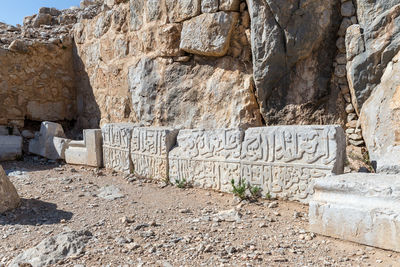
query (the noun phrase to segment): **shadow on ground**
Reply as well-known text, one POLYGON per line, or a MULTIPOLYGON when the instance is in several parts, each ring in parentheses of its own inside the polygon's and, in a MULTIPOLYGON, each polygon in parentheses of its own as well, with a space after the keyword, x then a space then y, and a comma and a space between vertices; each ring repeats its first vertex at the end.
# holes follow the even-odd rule
POLYGON ((21 199, 20 207, 12 211, 0 215, 0 225, 46 225, 57 224, 62 221, 67 221, 71 219, 73 215, 73 213, 57 209, 57 205, 52 203, 42 201, 34 199, 21 199))

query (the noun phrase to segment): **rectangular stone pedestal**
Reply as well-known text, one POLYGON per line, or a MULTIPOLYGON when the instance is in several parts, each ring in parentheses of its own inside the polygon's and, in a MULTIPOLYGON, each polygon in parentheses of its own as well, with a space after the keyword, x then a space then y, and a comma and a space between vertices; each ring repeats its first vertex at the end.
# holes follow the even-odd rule
POLYGON ((131 146, 131 155, 134 168, 134 172, 136 175, 150 179, 161 180, 168 180, 168 153, 175 144, 178 130, 167 128, 160 128, 154 127, 150 128, 143 127, 139 128, 135 128, 133 131, 131 146))
POLYGON ((22 156, 22 148, 23 142, 22 137, 18 136, 9 136, 11 135, 4 136, 0 135, 0 161, 12 160, 16 160, 17 158, 22 156))
POLYGON ((65 158, 66 162, 70 164, 85 165, 96 167, 102 167, 102 133, 100 129, 92 129, 83 131, 84 141, 71 141, 68 145, 68 147, 65 152, 65 158))
POLYGON ((310 230, 319 234, 351 241, 367 245, 400 252, 400 176, 367 174, 345 174, 347 175, 334 176, 321 179, 316 181, 314 188, 315 192, 310 202, 309 212, 310 230))
POLYGON ((125 123, 117 123, 113 124, 107 124, 102 127, 103 145, 103 161, 105 168, 112 169, 122 172, 127 173, 132 173, 133 169, 133 165, 130 156, 130 147, 133 129, 135 128, 135 124, 125 123))

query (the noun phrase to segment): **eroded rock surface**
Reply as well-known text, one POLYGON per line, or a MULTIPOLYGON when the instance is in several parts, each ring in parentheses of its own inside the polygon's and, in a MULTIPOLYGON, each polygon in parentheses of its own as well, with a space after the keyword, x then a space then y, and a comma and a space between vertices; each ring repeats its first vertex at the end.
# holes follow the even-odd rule
POLYGON ((0 214, 6 211, 8 211, 14 209, 18 206, 20 202, 20 198, 14 186, 9 179, 5 173, 1 165, 0 168, 0 214))

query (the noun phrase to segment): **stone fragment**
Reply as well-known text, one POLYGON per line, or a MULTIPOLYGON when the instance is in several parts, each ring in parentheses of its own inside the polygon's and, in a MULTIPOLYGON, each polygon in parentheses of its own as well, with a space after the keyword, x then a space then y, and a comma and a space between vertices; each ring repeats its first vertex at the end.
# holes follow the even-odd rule
POLYGON ((400 234, 397 229, 400 229, 400 205, 399 201, 400 189, 400 177, 391 175, 381 175, 356 173, 330 177, 316 181, 314 195, 310 202, 309 214, 310 230, 315 233, 336 238, 347 240, 367 245, 400 252, 400 234))
POLYGON ((15 160, 21 157, 22 157, 22 149, 23 141, 22 137, 18 136, 4 135, 0 135, 0 161, 15 160))
POLYGON ((233 28, 238 19, 239 14, 235 12, 219 12, 215 13, 210 13, 201 15, 184 22, 183 25, 181 36, 180 48, 186 52, 196 54, 208 56, 215 56, 217 57, 224 56, 228 51, 233 28))
POLYGON ((0 214, 7 211, 17 208, 20 202, 20 199, 16 190, 14 186, 9 179, 5 173, 1 165, 0 167, 0 214))
POLYGON ((143 16, 144 4, 144 0, 130 0, 130 26, 131 30, 135 31, 140 30, 143 24, 143 16))
POLYGON ((168 13, 169 20, 172 22, 181 22, 185 20, 187 20, 200 14, 201 12, 201 0, 166 0, 166 2, 168 13))
POLYGON ((54 160, 61 159, 65 159, 65 150, 70 140, 65 138, 65 134, 61 125, 56 123, 44 121, 41 125, 40 132, 35 133, 35 138, 29 141, 29 152, 33 154, 39 155, 46 158, 54 160))
POLYGON ((354 108, 352 104, 351 103, 347 105, 346 105, 345 109, 346 113, 350 113, 354 112, 354 108))
POLYGON ((220 129, 212 130, 197 129, 193 130, 181 130, 178 135, 177 140, 177 146, 169 154, 169 178, 172 183, 176 183, 183 180, 197 187, 219 190, 225 192, 232 192, 231 182, 232 178, 236 182, 240 180, 240 160, 241 142, 243 138, 243 131, 239 129, 220 129))
POLYGON ((119 199, 124 197, 124 194, 122 194, 119 188, 113 185, 109 185, 111 186, 106 186, 99 189, 99 192, 98 197, 108 200, 114 200, 119 199))
POLYGON ((201 11, 204 13, 213 13, 218 11, 218 0, 201 0, 201 11))
POLYGON ((240 0, 219 0, 219 9, 222 11, 239 11, 240 0))
POLYGON ((20 134, 20 133, 17 127, 13 126, 6 126, 0 125, 0 136, 11 135, 19 136, 20 134))
POLYGON ((28 51, 28 47, 27 43, 23 40, 15 39, 17 40, 12 41, 8 48, 10 51, 22 53, 27 53, 28 51))
POLYGON ((36 246, 26 250, 14 258, 8 266, 11 267, 16 267, 23 266, 19 264, 31 264, 28 266, 37 267, 54 265, 63 260, 70 257, 76 257, 84 252, 85 247, 92 235, 89 231, 72 231, 70 232, 65 232, 51 237, 47 237, 36 246))
POLYGON ((354 15, 355 13, 355 8, 352 2, 353 1, 347 1, 341 4, 341 15, 344 17, 350 17, 354 15))
POLYGON ((65 151, 65 161, 70 164, 85 165, 96 167, 101 167, 103 158, 102 157, 102 133, 100 129, 93 129, 89 130, 83 130, 84 141, 71 141, 65 151))
POLYGON ((168 153, 175 144, 176 142, 176 137, 178 134, 178 130, 167 128, 146 128, 137 128, 133 129, 131 145, 131 156, 134 168, 135 175, 150 179, 168 181, 168 176, 169 165, 168 158, 168 153))
POLYGON ((252 185, 261 187, 263 195, 268 194, 272 197, 280 197, 303 202, 308 202, 310 197, 313 193, 313 186, 315 181, 330 174, 342 174, 344 169, 346 139, 343 129, 339 126, 277 126, 275 127, 267 127, 251 128, 246 130, 241 153, 241 179, 247 181, 252 185))

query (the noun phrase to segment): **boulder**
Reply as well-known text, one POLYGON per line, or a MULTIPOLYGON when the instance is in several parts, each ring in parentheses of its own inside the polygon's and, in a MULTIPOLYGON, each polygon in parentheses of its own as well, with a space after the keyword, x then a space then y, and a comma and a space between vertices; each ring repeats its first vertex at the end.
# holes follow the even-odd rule
POLYGON ((0 168, 0 214, 7 211, 17 208, 20 202, 20 199, 16 190, 14 186, 6 175, 1 165, 0 168))
POLYGON ((233 28, 239 17, 239 13, 233 12, 218 12, 216 13, 209 13, 198 16, 184 22, 182 29, 180 47, 183 50, 190 53, 208 56, 215 56, 217 57, 224 56, 228 51, 233 28))

